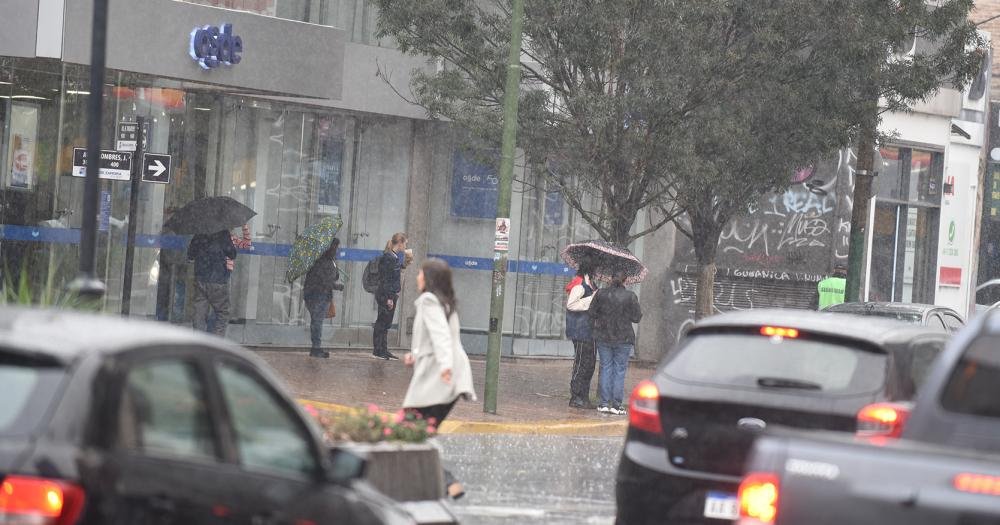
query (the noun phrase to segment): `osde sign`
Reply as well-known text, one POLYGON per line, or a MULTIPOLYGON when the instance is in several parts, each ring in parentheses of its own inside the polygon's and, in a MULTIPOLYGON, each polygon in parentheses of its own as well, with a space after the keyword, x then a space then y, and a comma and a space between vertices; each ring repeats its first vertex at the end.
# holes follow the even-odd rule
POLYGON ((190 44, 190 55, 202 68, 209 70, 224 65, 229 66, 240 63, 243 50, 243 42, 241 37, 234 34, 232 24, 227 23, 220 26, 208 25, 194 29, 191 33, 190 44))

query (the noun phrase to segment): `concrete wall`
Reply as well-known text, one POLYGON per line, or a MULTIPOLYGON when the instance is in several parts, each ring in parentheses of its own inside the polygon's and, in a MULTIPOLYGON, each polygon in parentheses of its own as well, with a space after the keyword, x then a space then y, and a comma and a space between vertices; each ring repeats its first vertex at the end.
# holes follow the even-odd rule
MULTIPOLYGON (((291 21, 171 0, 110 0, 107 67, 115 69, 254 91, 331 99, 340 99, 343 73, 345 34, 341 29, 291 21), (189 55, 190 34, 195 27, 232 22, 235 34, 243 37, 244 49, 242 61, 237 65, 204 70, 189 55)), ((71 63, 88 64, 91 34, 92 0, 72 0, 66 6, 63 60, 71 63)))
POLYGON ((34 0, 0 0, 0 49, 0 56, 34 57, 36 48, 36 36, 38 13, 38 2, 34 0))

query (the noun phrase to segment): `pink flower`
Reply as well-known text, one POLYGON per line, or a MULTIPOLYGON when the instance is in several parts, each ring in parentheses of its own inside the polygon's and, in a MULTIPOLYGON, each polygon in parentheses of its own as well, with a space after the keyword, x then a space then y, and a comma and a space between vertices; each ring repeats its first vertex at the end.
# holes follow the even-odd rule
POLYGON ((383 414, 379 416, 382 422, 386 424, 389 423, 390 419, 390 418, 387 414, 383 414))
POLYGON ((310 404, 307 404, 303 406, 304 410, 313 417, 315 418, 319 418, 319 413, 317 409, 310 404))
POLYGON ((367 404, 367 409, 369 413, 373 414, 378 413, 379 409, 378 405, 371 403, 367 404))
POLYGON ((430 425, 427 427, 427 431, 429 434, 433 434, 437 432, 437 430, 435 426, 434 425, 430 425))
POLYGON ((389 428, 385 428, 383 431, 383 435, 387 437, 391 435, 392 434, 392 430, 389 428))
POLYGON ((428 424, 432 426, 436 424, 437 423, 436 418, 432 417, 427 419, 428 424))
POLYGON ((400 410, 395 414, 394 421, 394 422, 398 424, 405 420, 406 414, 404 410, 400 410))

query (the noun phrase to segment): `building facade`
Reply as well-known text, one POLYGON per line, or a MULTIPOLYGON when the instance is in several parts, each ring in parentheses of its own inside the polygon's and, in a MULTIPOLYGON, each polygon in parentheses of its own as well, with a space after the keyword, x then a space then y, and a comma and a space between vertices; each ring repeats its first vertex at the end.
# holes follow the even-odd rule
MULTIPOLYGON (((418 259, 438 255, 454 266, 467 348, 472 353, 486 351, 497 173, 446 124, 427 120, 423 110, 404 101, 412 70, 431 66, 425 60, 406 56, 373 36, 377 14, 367 0, 110 0, 103 149, 114 149, 116 124, 144 117, 150 124, 146 151, 171 155, 169 184, 142 183, 138 197, 136 249, 130 315, 187 325, 191 319, 191 270, 184 253, 188 238, 162 231, 172 212, 198 198, 226 194, 258 212, 249 224, 253 245, 238 256, 231 282, 233 310, 226 337, 250 346, 307 345, 307 320, 300 284, 284 281, 289 248, 302 229, 328 215, 343 218, 341 259, 349 275, 347 290, 336 297, 338 314, 324 335, 330 346, 370 346, 370 327, 376 315, 372 297, 361 288, 361 270, 395 232, 407 232, 418 259), (238 62, 210 67, 191 46, 196 31, 208 27, 241 41, 238 62)), ((73 149, 85 147, 85 108, 88 97, 91 2, 84 0, 0 0, 0 130, 0 258, 8 280, 25 274, 35 288, 62 289, 76 274, 84 179, 73 176, 73 149)), ((505 333, 512 335, 504 352, 519 355, 572 355, 572 346, 563 339, 563 288, 572 272, 559 260, 559 251, 570 241, 590 237, 591 232, 559 196, 519 182, 515 187, 505 333)), ((102 179, 97 270, 108 287, 103 309, 121 311, 130 183, 102 179)), ((415 268, 404 273, 403 308, 390 341, 406 345, 415 291, 415 268)), ((519 167, 517 179, 532 178, 519 167)))

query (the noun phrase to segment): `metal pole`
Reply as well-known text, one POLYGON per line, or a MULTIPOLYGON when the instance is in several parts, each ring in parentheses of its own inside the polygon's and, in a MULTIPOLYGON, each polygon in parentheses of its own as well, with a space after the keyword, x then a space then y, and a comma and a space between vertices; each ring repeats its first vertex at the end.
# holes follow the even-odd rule
POLYGON ((127 317, 130 313, 130 309, 134 263, 135 241, 137 222, 138 197, 144 165, 143 157, 145 145, 145 139, 143 131, 145 123, 145 117, 137 116, 137 145, 134 154, 131 178, 126 247, 122 288, 121 311, 122 315, 127 317))
POLYGON ((97 217, 100 183, 99 176, 102 124, 103 96, 108 8, 108 0, 93 0, 93 9, 91 45, 90 87, 87 103, 87 157, 80 245, 79 275, 70 285, 70 289, 86 299, 100 300, 105 291, 105 284, 95 276, 97 217))
MULTIPOLYGON (((498 191, 497 218, 509 220, 516 139, 516 130, 518 114, 518 101, 521 76, 520 61, 524 0, 513 0, 512 5, 510 46, 506 76, 504 100, 504 116, 498 191)), ((484 400, 484 412, 496 414, 500 358, 502 346, 502 336, 505 286, 508 261, 508 246, 494 241, 494 264, 492 280, 490 315, 484 400)))

